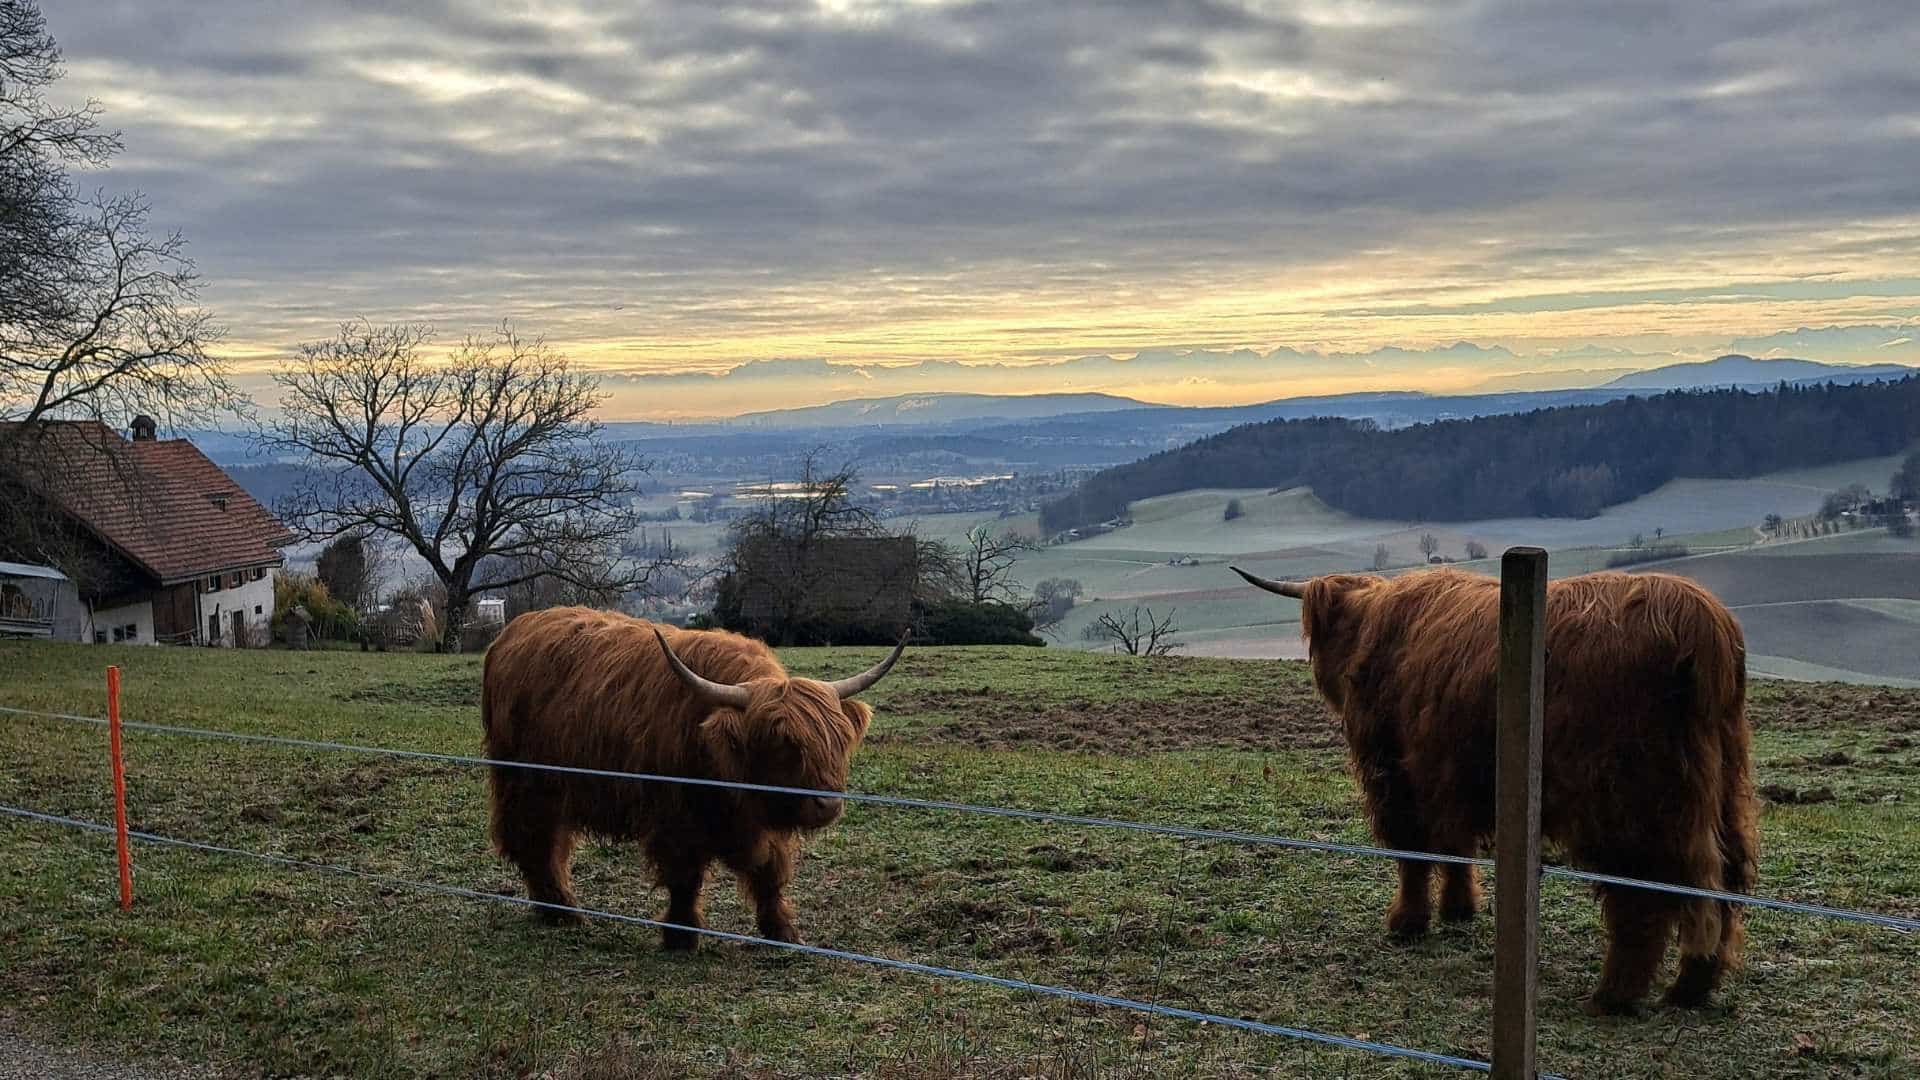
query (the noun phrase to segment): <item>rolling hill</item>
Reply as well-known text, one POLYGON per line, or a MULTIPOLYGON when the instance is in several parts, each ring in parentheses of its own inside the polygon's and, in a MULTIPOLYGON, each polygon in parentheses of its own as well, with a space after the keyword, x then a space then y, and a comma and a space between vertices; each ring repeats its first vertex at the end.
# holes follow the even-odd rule
POLYGON ((732 422, 749 426, 782 428, 805 427, 815 428, 878 425, 926 425, 985 420, 1013 420, 1150 408, 1152 403, 1105 393, 1006 395, 962 393, 930 393, 866 399, 853 399, 816 406, 742 414, 732 422))
POLYGON ((1737 390, 1677 391, 1651 397, 1630 396, 1605 403, 1451 420, 1391 430, 1343 419, 1276 420, 1243 426, 1092 475, 1074 492, 1043 507, 1042 526, 1050 534, 1123 516, 1134 501, 1232 481, 1241 486, 1309 487, 1332 508, 1367 517, 1451 521, 1504 517, 1589 517, 1680 476, 1730 478, 1893 453, 1920 438, 1920 375, 1890 384, 1854 385, 1810 384, 1756 392, 1737 390))
POLYGON ((1877 379, 1900 379, 1920 372, 1920 368, 1897 364, 1847 365, 1792 358, 1756 358, 1740 354, 1726 354, 1709 361, 1669 365, 1622 375, 1603 384, 1607 388, 1639 390, 1662 390, 1738 386, 1772 386, 1780 383, 1829 382, 1839 384, 1865 382, 1877 379))

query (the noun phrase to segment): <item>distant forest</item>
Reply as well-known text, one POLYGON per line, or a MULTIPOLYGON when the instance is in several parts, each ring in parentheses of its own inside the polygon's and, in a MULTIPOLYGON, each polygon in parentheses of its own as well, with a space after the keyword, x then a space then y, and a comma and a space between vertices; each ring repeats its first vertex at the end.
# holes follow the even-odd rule
POLYGON ((1127 464, 1090 476, 1077 491, 1042 507, 1041 524, 1050 534, 1125 516, 1132 501, 1195 488, 1310 486, 1322 501, 1342 511, 1375 519, 1448 521, 1527 516, 1591 517, 1608 506, 1638 497, 1677 477, 1730 478, 1899 452, 1920 438, 1920 375, 1896 381, 1849 385, 1784 385, 1767 391, 1690 391, 1381 430, 1372 421, 1331 418, 1280 420, 1246 425, 1127 464))

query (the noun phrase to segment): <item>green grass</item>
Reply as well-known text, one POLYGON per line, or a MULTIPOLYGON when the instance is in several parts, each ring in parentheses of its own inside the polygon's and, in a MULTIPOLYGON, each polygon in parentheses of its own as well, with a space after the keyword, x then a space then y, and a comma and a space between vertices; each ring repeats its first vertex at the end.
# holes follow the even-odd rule
MULTIPOLYGON (((1442 1071, 1316 1046, 722 943, 690 957, 660 955, 650 931, 603 921, 577 932, 540 929, 523 910, 197 852, 137 846, 135 911, 114 909, 112 847, 105 837, 0 820, 0 1010, 38 1038, 221 1061, 242 1074, 413 1076, 1430 1076, 1442 1071)), ((1380 930, 1392 869, 1377 861, 858 805, 803 860, 794 892, 803 932, 815 943, 1477 1057, 1488 1053, 1492 933, 1487 919, 1397 947, 1380 930)), ((1331 727, 1296 664, 1099 657, 1058 650, 916 649, 873 695, 877 723, 852 772, 861 790, 1351 841, 1367 839, 1331 727)), ((1543 1067, 1571 1076, 1910 1076, 1918 1070, 1920 941, 1883 930, 1761 912, 1750 917, 1751 961, 1712 1010, 1600 1022, 1578 1009, 1600 961, 1594 905, 1581 889, 1546 883, 1542 976, 1543 1067)), ((137 828, 413 879, 516 894, 518 878, 486 850, 483 776, 463 767, 137 734, 127 744, 131 818, 137 828)), ((129 719, 468 754, 478 752, 476 657, 0 645, 0 704, 100 715, 102 664, 120 664, 129 719)), ((1834 802, 1771 806, 1763 817, 1765 894, 1920 916, 1920 692, 1768 683, 1754 689, 1759 780, 1795 792, 1831 789, 1834 802)), ((110 821, 104 738, 94 727, 0 715, 0 803, 110 821)), ((662 905, 630 848, 586 845, 576 867, 583 904, 650 916, 662 905)), ((797 649, 787 660, 801 674, 844 673, 876 653, 797 649)), ((709 891, 711 925, 746 932, 751 921, 725 881, 709 891)))

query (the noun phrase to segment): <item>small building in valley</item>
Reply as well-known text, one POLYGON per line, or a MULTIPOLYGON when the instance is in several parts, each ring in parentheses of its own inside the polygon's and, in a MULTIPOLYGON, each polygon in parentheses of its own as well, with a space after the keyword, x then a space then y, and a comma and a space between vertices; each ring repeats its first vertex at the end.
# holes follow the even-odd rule
POLYGON ((21 597, 13 606, 31 606, 30 594, 45 596, 43 637, 69 641, 265 646, 274 608, 273 573, 295 535, 186 439, 159 440, 152 419, 137 417, 129 439, 95 421, 47 423, 8 463, 7 512, 38 527, 0 534, 0 558, 52 572, 32 594, 19 573, 5 579, 21 597))

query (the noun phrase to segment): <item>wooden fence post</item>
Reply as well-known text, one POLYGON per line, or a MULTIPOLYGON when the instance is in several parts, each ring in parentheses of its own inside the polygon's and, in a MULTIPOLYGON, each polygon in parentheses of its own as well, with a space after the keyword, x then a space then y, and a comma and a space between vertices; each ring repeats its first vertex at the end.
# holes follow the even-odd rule
POLYGON ((1496 934, 1492 1069, 1494 1080, 1533 1080, 1536 1076, 1536 1020, 1543 708, 1546 614, 1547 552, 1536 547, 1514 547, 1503 554, 1499 619, 1496 760, 1496 866, 1495 912, 1496 934))

